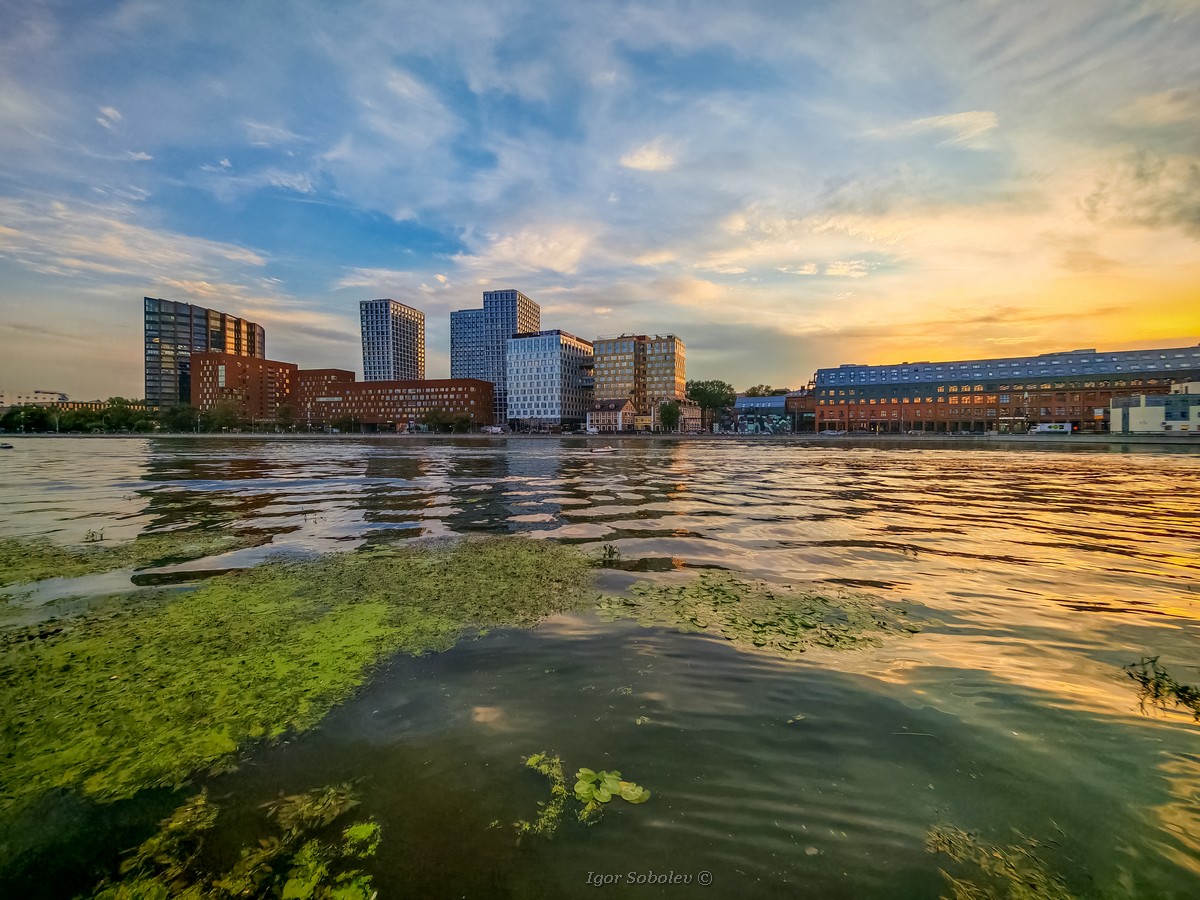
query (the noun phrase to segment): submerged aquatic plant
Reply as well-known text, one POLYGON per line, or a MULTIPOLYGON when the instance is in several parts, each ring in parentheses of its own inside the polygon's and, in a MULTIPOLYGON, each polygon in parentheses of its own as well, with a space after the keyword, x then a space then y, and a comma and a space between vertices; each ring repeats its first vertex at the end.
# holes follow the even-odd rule
POLYGON ((599 550, 597 555, 600 563, 609 563, 621 560, 621 551, 616 545, 610 544, 604 544, 599 550))
POLYGON ((526 767, 533 769, 547 778, 550 783, 551 797, 549 801, 538 801, 539 812, 535 821, 519 820, 513 824, 520 838, 527 834, 550 836, 554 835, 562 816, 568 795, 561 758, 542 752, 527 757, 524 761, 526 767))
POLYGON ((956 862, 974 866, 983 877, 980 882, 956 877, 940 869, 951 890, 950 900, 1001 900, 1074 900, 1074 896, 1060 877, 1051 871, 1038 854, 1045 844, 1029 838, 1008 846, 991 845, 983 842, 975 835, 955 826, 939 825, 928 830, 925 847, 928 853, 943 853, 956 862))
POLYGON ((1183 708, 1189 711, 1195 721, 1200 721, 1200 688, 1179 683, 1163 668, 1158 665, 1159 656, 1142 658, 1138 663, 1130 664, 1124 667, 1126 674, 1138 684, 1138 696, 1140 709, 1146 714, 1147 706, 1166 711, 1169 707, 1183 708))
POLYGON ((203 530, 182 530, 144 534, 131 541, 113 544, 106 540, 102 531, 89 530, 83 539, 84 547, 69 547, 56 544, 44 538, 0 538, 0 585, 25 584, 56 577, 75 577, 127 568, 142 568, 152 565, 197 559, 263 543, 264 537, 227 531, 203 530))
POLYGON ((634 584, 630 596, 600 598, 600 612, 613 618, 630 617, 647 626, 660 625, 715 634, 743 647, 763 649, 786 657, 816 647, 843 649, 878 644, 883 637, 918 632, 920 627, 907 619, 907 609, 896 604, 886 605, 863 595, 831 595, 775 589, 763 583, 746 581, 729 572, 705 572, 683 585, 634 584))
POLYGON ((58 630, 36 629, 0 637, 0 814, 53 789, 74 789, 104 800, 129 796, 143 787, 181 784, 195 772, 232 766, 240 745, 310 728, 366 679, 374 666, 395 652, 418 653, 449 648, 460 635, 477 628, 532 625, 547 615, 579 607, 589 600, 590 565, 580 552, 545 541, 506 537, 326 555, 305 561, 274 560, 245 571, 213 578, 184 593, 139 592, 111 613, 81 617, 58 630))
MULTIPOLYGON (((580 805, 576 815, 579 822, 592 825, 602 814, 605 805, 617 796, 633 804, 645 803, 650 797, 650 792, 635 783, 621 780, 620 771, 595 771, 582 767, 576 773, 573 794, 580 805)), ((527 757, 524 761, 526 766, 536 770, 551 782, 551 798, 549 802, 539 802, 539 815, 534 821, 520 820, 514 823, 519 838, 530 833, 549 837, 554 834, 565 811, 565 805, 570 794, 567 788, 561 759, 544 751, 527 757)))
POLYGON ((239 897, 271 897, 319 900, 372 900, 376 895, 370 875, 350 866, 375 854, 382 834, 374 821, 359 822, 342 829, 338 840, 323 840, 318 834, 357 803, 347 784, 286 797, 267 805, 268 817, 281 832, 259 840, 258 845, 243 847, 231 869, 216 873, 205 866, 204 842, 217 823, 219 809, 202 790, 161 823, 160 831, 141 845, 121 866, 119 880, 102 882, 93 895, 96 900, 156 900, 180 896, 197 900, 239 897))

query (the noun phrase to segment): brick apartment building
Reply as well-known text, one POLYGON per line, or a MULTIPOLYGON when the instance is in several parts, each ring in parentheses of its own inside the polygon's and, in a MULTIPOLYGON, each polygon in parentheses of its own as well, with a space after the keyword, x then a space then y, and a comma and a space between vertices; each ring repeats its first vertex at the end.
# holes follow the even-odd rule
POLYGON ((273 420, 278 418, 281 408, 290 405, 293 389, 296 384, 298 368, 295 364, 239 355, 211 352, 191 353, 190 371, 191 405, 201 410, 208 410, 220 403, 232 401, 237 404, 243 417, 253 420, 273 420))
POLYGON ((219 353, 194 353, 191 360, 191 395, 193 406, 206 411, 223 401, 236 401, 241 417, 251 420, 277 420, 285 406, 296 424, 323 428, 349 419, 370 430, 405 431, 423 423, 427 414, 437 409, 449 419, 467 418, 474 428, 493 424, 493 391, 492 384, 475 379, 455 379, 358 382, 354 371, 337 369, 299 369, 295 364, 219 353))

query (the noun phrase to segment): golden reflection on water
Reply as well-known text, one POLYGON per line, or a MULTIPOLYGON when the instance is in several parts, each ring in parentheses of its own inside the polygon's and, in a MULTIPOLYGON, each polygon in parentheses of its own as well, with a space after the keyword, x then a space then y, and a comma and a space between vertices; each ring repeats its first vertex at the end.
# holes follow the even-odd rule
MULTIPOLYGON (((47 534, 68 543, 99 527, 118 540, 149 530, 199 525, 252 529, 272 538, 271 552, 350 550, 368 540, 406 540, 485 531, 516 532, 573 543, 592 555, 608 544, 618 553, 599 574, 605 591, 623 590, 636 581, 676 583, 703 567, 729 568, 772 583, 833 593, 847 586, 911 608, 922 632, 878 647, 837 653, 815 650, 788 661, 743 647, 737 664, 800 685, 814 672, 833 672, 904 707, 945 715, 940 727, 1019 744, 1003 753, 1068 755, 1086 770, 1104 740, 1159 747, 1138 777, 1153 784, 1131 800, 1133 819, 1153 817, 1164 829, 1156 843, 1163 855, 1192 875, 1200 875, 1200 728, 1179 712, 1143 716, 1123 665, 1149 655, 1180 671, 1196 661, 1200 594, 1200 511, 1190 499, 1200 495, 1200 456, 1142 454, 949 450, 849 450, 751 442, 637 443, 600 461, 572 441, 421 442, 396 440, 312 442, 26 440, 0 473, 0 535, 47 534)), ((523 723, 504 704, 471 701, 468 720, 493 732, 520 736, 523 723)), ((602 627, 591 617, 558 616, 539 627, 546 637, 584 643, 602 627)), ((661 662, 658 641, 630 637, 639 670, 661 662)), ((657 740, 668 710, 646 710, 636 740, 657 740)), ((639 689, 639 701, 666 706, 674 699, 668 684, 639 689)), ((716 706, 730 716, 757 702, 731 693, 716 706)), ((821 721, 820 710, 787 733, 799 740, 821 721)), ((208 560, 210 567, 253 564, 260 556, 208 560)), ((717 708, 707 694, 696 701, 697 719, 717 708)), ((715 640, 699 634, 695 669, 715 640)), ((863 765, 884 764, 882 748, 863 765)))
POLYGON ((1163 855, 1181 867, 1200 877, 1200 758, 1173 753, 1169 759, 1159 766, 1169 783, 1173 800, 1154 809, 1164 829, 1174 840, 1160 842, 1159 848, 1163 855))

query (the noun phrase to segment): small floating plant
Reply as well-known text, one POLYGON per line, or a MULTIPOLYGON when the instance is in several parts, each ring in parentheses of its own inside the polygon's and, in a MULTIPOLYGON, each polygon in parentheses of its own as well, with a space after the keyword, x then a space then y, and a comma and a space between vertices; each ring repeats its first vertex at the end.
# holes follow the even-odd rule
POLYGON ((623 780, 619 771, 606 771, 596 772, 588 768, 582 768, 577 771, 574 792, 576 799, 585 805, 579 812, 579 821, 587 823, 593 821, 603 810, 605 804, 618 797, 632 804, 642 804, 650 798, 650 792, 635 783, 623 780))
MULTIPOLYGON (((582 824, 594 824, 601 816, 607 804, 618 797, 632 804, 642 804, 650 798, 650 792, 635 783, 623 780, 619 771, 597 771, 581 767, 576 773, 573 794, 579 805, 576 816, 582 824)), ((544 751, 525 758, 524 764, 546 777, 551 784, 551 800, 539 802, 539 815, 532 821, 520 820, 514 824, 519 837, 529 834, 552 836, 558 828, 570 794, 567 788, 561 759, 544 751)))

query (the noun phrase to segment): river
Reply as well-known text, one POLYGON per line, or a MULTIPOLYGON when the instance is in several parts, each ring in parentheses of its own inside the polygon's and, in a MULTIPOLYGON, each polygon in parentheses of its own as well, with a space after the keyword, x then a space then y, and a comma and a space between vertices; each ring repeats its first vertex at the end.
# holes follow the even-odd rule
MULTIPOLYGON (((0 627, 13 628, 87 610, 87 597, 151 582, 187 585, 208 572, 254 565, 273 554, 349 551, 363 544, 481 533, 523 533, 572 545, 603 559, 598 588, 619 594, 638 582, 667 586, 721 568, 777 586, 869 595, 911 607, 919 633, 848 651, 815 650, 786 660, 714 637, 583 614, 555 616, 533 630, 501 629, 436 654, 396 658, 316 729, 259 749, 239 771, 205 781, 232 806, 348 779, 362 784, 362 811, 380 821, 385 839, 370 867, 381 896, 554 897, 590 896, 699 897, 933 897, 947 892, 948 857, 925 850, 930 827, 956 825, 994 846, 1028 845, 1079 896, 1186 896, 1200 895, 1200 728, 1187 710, 1144 707, 1124 666, 1155 656, 1181 683, 1200 684, 1200 455, 1187 453, 818 447, 779 443, 614 441, 618 453, 592 455, 585 440, 63 438, 23 438, 0 458, 0 537, 48 535, 58 543, 79 543, 89 531, 113 542, 176 527, 226 525, 263 535, 262 545, 159 570, 48 580, 0 605, 0 627), (600 823, 517 845, 507 824, 538 799, 538 783, 522 781, 521 756, 550 748, 571 765, 620 768, 653 792, 649 803, 612 810, 600 823)), ((108 805, 65 796, 29 820, 0 825, 0 867, 9 887, 30 896, 69 896, 147 835, 185 793, 157 790, 108 805)))

